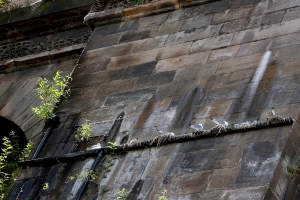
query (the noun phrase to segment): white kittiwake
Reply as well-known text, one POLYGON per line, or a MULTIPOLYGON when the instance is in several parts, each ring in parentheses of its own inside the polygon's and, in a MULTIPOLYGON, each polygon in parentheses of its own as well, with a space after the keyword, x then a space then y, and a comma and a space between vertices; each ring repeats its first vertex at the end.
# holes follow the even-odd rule
POLYGON ((172 132, 163 131, 158 129, 156 125, 154 126, 158 132, 164 135, 167 135, 174 136, 176 135, 172 132))
POLYGON ((195 129, 197 131, 203 130, 203 125, 201 124, 189 124, 190 128, 195 129))

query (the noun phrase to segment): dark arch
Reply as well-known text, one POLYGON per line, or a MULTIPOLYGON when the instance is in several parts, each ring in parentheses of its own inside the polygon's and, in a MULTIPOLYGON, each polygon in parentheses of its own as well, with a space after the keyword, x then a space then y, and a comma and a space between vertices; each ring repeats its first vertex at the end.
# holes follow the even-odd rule
POLYGON ((20 146, 20 149, 22 149, 26 146, 27 142, 26 136, 25 135, 21 128, 13 122, 5 118, 0 116, 0 143, 1 143, 0 147, 2 147, 2 138, 5 136, 10 138, 11 139, 9 136, 9 133, 13 131, 16 133, 14 134, 18 136, 18 142, 20 146))

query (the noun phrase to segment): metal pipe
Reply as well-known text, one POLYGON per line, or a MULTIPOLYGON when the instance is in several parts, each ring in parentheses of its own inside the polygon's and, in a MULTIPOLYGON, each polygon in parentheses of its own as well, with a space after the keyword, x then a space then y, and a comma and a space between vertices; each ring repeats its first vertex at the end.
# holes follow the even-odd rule
MULTIPOLYGON (((89 182, 91 177, 89 175, 88 180, 84 181, 84 182, 81 186, 79 192, 78 191, 77 196, 76 200, 80 200, 81 197, 83 193, 89 182)), ((94 171, 98 163, 102 156, 103 152, 103 150, 101 150, 98 155, 93 164, 91 168, 92 171, 94 171)))
POLYGON ((58 116, 54 116, 51 120, 50 122, 51 124, 48 128, 40 143, 39 144, 39 145, 32 158, 32 159, 36 159, 47 138, 48 138, 48 136, 54 127, 58 124, 59 124, 59 121, 60 117, 58 116))

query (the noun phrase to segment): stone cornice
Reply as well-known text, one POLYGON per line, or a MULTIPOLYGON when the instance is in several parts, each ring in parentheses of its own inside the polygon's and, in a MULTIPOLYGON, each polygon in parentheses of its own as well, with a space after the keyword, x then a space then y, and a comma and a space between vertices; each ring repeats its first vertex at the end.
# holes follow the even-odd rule
POLYGON ((84 23, 89 25, 90 28, 93 29, 98 26, 114 23, 127 21, 133 19, 154 15, 167 12, 178 9, 192 6, 206 4, 212 2, 219 1, 221 0, 166 0, 161 1, 137 6, 127 8, 121 7, 116 8, 99 12, 89 13, 84 17, 84 23))
POLYGON ((4 13, 0 13, 0 45, 2 45, 17 42, 51 34, 61 32, 87 26, 82 23, 84 17, 90 10, 91 4, 97 0, 80 1, 82 3, 71 3, 74 1, 66 0, 56 0, 54 1, 45 1, 26 7, 17 9, 4 13))
POLYGON ((50 64, 58 61, 71 59, 74 58, 78 58, 83 50, 86 44, 87 43, 82 43, 84 44, 81 44, 65 47, 58 50, 57 49, 49 51, 42 52, 37 54, 20 57, 13 59, 2 61, 0 61, 0 74, 3 73, 9 73, 26 69, 34 67, 43 65, 44 64, 50 64))

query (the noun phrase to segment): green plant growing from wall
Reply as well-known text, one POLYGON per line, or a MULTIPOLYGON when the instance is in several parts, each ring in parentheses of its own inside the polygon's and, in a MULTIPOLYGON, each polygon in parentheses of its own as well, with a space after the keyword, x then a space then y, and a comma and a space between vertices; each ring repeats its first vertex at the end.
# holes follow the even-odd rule
POLYGON ((80 128, 77 129, 77 134, 75 134, 75 138, 78 143, 81 142, 85 141, 88 142, 90 140, 92 131, 91 127, 88 120, 85 120, 85 121, 80 128))
POLYGON ((167 190, 164 190, 159 198, 159 200, 168 200, 166 196, 167 194, 167 190))
POLYGON ((103 169, 105 173, 104 172, 103 178, 106 178, 107 177, 106 174, 107 173, 111 171, 110 168, 111 167, 114 165, 114 160, 116 159, 115 156, 115 152, 113 152, 117 149, 116 144, 116 142, 108 142, 107 148, 111 150, 109 154, 105 156, 106 160, 104 161, 106 161, 104 165, 103 164, 103 169))
POLYGON ((127 197, 127 193, 125 188, 122 188, 118 193, 118 195, 117 200, 126 200, 127 197))
MULTIPOLYGON (((107 154, 106 157, 105 164, 101 166, 104 171, 103 175, 102 176, 100 172, 96 172, 92 170, 86 172, 82 172, 74 175, 75 176, 69 176, 68 178, 70 181, 77 180, 91 181, 97 184, 99 182, 104 178, 107 178, 106 173, 111 172, 110 167, 114 165, 113 159, 114 161, 115 159, 115 152, 113 152, 117 149, 116 145, 116 142, 108 142, 108 144, 107 148, 108 148, 111 150, 108 156, 107 154)), ((108 191, 109 190, 108 186, 105 185, 101 187, 102 194, 108 191)))
POLYGON ((10 188, 10 174, 11 173, 7 172, 11 166, 10 167, 10 162, 8 162, 8 156, 12 153, 13 147, 11 142, 8 138, 4 136, 2 140, 2 145, 5 146, 1 149, 2 151, 0 155, 0 189, 1 199, 4 199, 8 192, 10 188))
POLYGON ((56 108, 62 97, 68 97, 70 94, 70 90, 69 86, 70 82, 72 79, 71 74, 68 75, 64 77, 62 76, 60 71, 57 71, 54 77, 53 78, 53 82, 50 83, 48 79, 40 77, 37 82, 38 87, 37 90, 38 94, 38 98, 41 99, 42 103, 43 104, 38 107, 33 107, 31 108, 35 116, 40 119, 46 122, 52 118, 54 114, 54 109, 56 108))
POLYGON ((300 175, 300 162, 298 162, 294 167, 288 166, 287 167, 287 171, 292 178, 296 178, 295 177, 300 175))
POLYGON ((92 170, 90 170, 86 172, 82 172, 73 176, 69 176, 69 180, 76 180, 91 181, 95 183, 99 183, 97 182, 101 180, 100 172, 99 174, 99 172, 95 172, 92 170))
POLYGON ((22 152, 20 157, 19 160, 21 162, 25 161, 29 156, 32 151, 34 147, 34 143, 33 142, 29 140, 22 152))
POLYGON ((10 4, 11 0, 0 0, 0 9, 4 8, 8 6, 10 4))
POLYGON ((44 190, 44 191, 49 189, 49 183, 47 182, 45 183, 44 184, 44 185, 42 189, 44 190))
POLYGON ((130 1, 130 2, 132 6, 144 4, 145 2, 145 0, 134 0, 130 1))
POLYGON ((100 191, 103 195, 104 194, 109 191, 109 187, 105 185, 103 185, 102 187, 101 185, 100 191))
MULTIPOLYGON (((5 197, 8 193, 14 182, 14 181, 21 169, 18 165, 18 161, 23 157, 23 159, 27 159, 24 157, 30 154, 29 150, 25 147, 22 152, 18 143, 18 136, 13 132, 11 132, 10 135, 11 140, 7 137, 3 137, 2 140, 2 144, 3 148, 1 148, 0 157, 0 199, 5 199, 5 197)), ((28 145, 31 146, 31 143, 28 145)))

